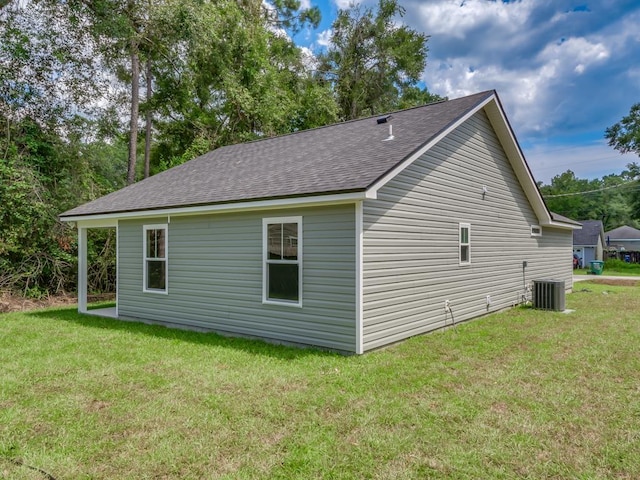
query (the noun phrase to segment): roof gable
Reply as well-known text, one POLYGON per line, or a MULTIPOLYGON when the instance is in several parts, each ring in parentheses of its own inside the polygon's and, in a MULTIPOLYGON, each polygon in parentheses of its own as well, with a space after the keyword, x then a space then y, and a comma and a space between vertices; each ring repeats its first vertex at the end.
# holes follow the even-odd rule
POLYGON ((623 240, 640 240, 640 230, 634 228, 626 225, 624 225, 607 232, 606 231, 606 236, 612 240, 616 239, 623 240))
POLYGON ((573 231, 573 245, 594 246, 600 242, 604 245, 604 234, 602 221, 598 220, 587 220, 578 222, 582 225, 582 229, 573 231))

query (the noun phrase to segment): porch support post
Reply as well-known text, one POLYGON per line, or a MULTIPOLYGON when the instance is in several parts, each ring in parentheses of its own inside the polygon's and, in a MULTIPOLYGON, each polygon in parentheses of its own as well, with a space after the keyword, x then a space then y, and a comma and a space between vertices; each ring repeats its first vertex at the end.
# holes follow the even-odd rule
POLYGON ((87 228, 78 226, 78 311, 81 313, 87 313, 87 228))

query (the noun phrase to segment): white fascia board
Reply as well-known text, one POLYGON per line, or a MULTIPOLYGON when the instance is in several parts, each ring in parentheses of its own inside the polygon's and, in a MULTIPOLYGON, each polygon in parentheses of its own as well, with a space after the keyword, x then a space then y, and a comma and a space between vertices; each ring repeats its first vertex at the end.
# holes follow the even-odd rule
POLYGON ((84 227, 93 228, 113 226, 117 225, 118 220, 142 218, 152 218, 172 216, 179 216, 259 210, 294 208, 351 203, 369 198, 366 191, 340 194, 311 196, 285 199, 264 200, 260 201, 222 204, 168 208, 153 210, 143 210, 139 211, 62 217, 60 221, 69 222, 75 222, 84 227))
POLYGON ((552 227, 560 229, 571 230, 581 230, 583 226, 551 221, 547 223, 541 223, 541 226, 552 227))
POLYGON ((117 227, 119 221, 115 218, 103 219, 96 219, 85 217, 84 219, 80 217, 74 217, 74 220, 61 219, 62 221, 67 222, 76 222, 78 227, 87 228, 112 228, 117 227))
POLYGON ((444 138, 466 121, 491 101, 495 101, 495 95, 491 95, 477 106, 435 137, 412 155, 408 157, 367 189, 367 198, 376 198, 378 190, 385 185, 444 138))

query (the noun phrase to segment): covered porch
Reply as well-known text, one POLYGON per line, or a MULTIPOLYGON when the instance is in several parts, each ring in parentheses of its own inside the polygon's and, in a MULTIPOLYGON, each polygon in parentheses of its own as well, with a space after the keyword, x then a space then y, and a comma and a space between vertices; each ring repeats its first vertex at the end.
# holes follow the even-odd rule
POLYGON ((77 288, 78 308, 79 313, 111 318, 118 318, 118 274, 119 270, 118 257, 118 220, 110 219, 102 220, 76 220, 76 225, 78 232, 78 284, 77 288), (116 241, 115 247, 116 257, 115 306, 99 308, 88 308, 88 250, 87 233, 89 229, 114 229, 116 241))

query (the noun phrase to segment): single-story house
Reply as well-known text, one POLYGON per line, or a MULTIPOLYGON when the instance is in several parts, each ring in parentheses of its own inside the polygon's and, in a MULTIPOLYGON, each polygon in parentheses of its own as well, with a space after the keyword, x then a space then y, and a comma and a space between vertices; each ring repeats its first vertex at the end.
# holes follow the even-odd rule
POLYGON ((640 230, 626 225, 614 229, 605 233, 605 241, 608 248, 620 251, 631 251, 636 252, 640 251, 640 230))
POLYGON ((605 242, 604 230, 602 221, 598 220, 586 220, 578 222, 582 225, 582 229, 573 231, 573 253, 577 255, 580 260, 580 264, 584 267, 587 267, 591 261, 602 261, 605 242))
POLYGON ((494 90, 465 97, 257 141, 223 147, 62 214, 60 219, 77 224, 79 235, 79 312, 87 312, 87 282, 86 233, 89 228, 115 228, 117 233, 117 317, 241 336, 259 337, 273 342, 312 345, 356 354, 520 303, 532 279, 551 278, 565 281, 566 289, 572 288, 572 232, 580 224, 549 213, 494 90))
POLYGON ((628 261, 635 263, 640 263, 640 230, 627 225, 623 225, 605 233, 605 239, 606 249, 610 258, 617 258, 621 260, 628 261))

